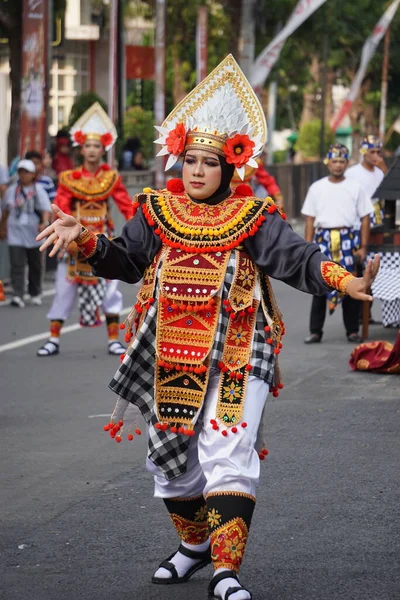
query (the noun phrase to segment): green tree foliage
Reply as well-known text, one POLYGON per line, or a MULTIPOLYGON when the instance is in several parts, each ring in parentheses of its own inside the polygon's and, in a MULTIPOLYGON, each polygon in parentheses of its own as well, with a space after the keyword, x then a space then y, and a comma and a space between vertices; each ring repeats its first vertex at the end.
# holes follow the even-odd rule
POLYGON ((153 141, 156 137, 156 132, 154 128, 154 119, 152 111, 147 111, 138 106, 135 106, 128 109, 125 114, 124 121, 124 129, 125 139, 132 138, 138 138, 141 144, 141 150, 145 158, 148 159, 152 158, 154 150, 153 141))
MULTIPOLYGON (((316 159, 319 157, 320 149, 321 121, 322 120, 316 119, 303 124, 300 129, 298 138, 294 148, 298 151, 306 158, 312 158, 316 159)), ((334 142, 334 132, 329 128, 325 128, 324 142, 325 144, 324 153, 326 153, 330 144, 334 142)))
MULTIPOLYGON (((295 123, 299 123, 307 97, 313 96, 312 107, 315 114, 310 118, 321 117, 321 94, 323 66, 322 62, 324 35, 328 35, 328 97, 333 83, 350 84, 359 65, 362 47, 366 39, 371 33, 390 1, 378 2, 374 0, 329 0, 321 7, 293 33, 284 46, 279 61, 270 76, 278 78, 279 94, 277 121, 278 128, 292 126, 293 114, 295 123)), ((260 0, 257 4, 257 17, 256 56, 286 23, 298 0, 260 0)), ((359 101, 354 112, 356 121, 366 116, 377 124, 378 109, 380 101, 380 82, 383 53, 383 42, 381 42, 374 57, 370 63, 359 101), (371 91, 377 91, 379 100, 372 115, 364 110, 369 99, 365 96, 371 91)), ((392 22, 391 30, 392 34, 389 89, 389 105, 395 112, 400 113, 400 101, 396 84, 400 77, 400 45, 396 43, 400 35, 400 10, 392 22)), ((392 118, 389 110, 388 121, 392 118)))
POLYGON ((94 92, 87 92, 77 97, 73 105, 69 116, 68 127, 69 128, 77 121, 82 114, 87 110, 97 101, 107 113, 107 104, 99 95, 94 92))

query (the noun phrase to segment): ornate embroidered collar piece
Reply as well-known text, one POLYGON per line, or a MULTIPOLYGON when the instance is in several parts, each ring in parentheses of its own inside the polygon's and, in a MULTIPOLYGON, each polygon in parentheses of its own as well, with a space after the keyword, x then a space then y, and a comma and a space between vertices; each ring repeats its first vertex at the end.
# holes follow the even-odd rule
POLYGON ((72 193, 75 198, 86 200, 104 200, 110 196, 119 179, 119 175, 117 171, 99 169, 96 175, 88 176, 80 169, 76 169, 63 172, 60 174, 59 185, 68 191, 72 193))
POLYGON ((150 225, 156 226, 155 231, 168 246, 189 248, 193 251, 207 252, 221 250, 229 250, 237 246, 247 237, 255 234, 265 219, 262 213, 274 202, 270 199, 263 200, 253 197, 239 197, 232 195, 216 205, 210 205, 206 203, 197 203, 191 200, 187 194, 173 195, 164 191, 162 195, 146 194, 146 203, 142 205, 142 209, 150 225))

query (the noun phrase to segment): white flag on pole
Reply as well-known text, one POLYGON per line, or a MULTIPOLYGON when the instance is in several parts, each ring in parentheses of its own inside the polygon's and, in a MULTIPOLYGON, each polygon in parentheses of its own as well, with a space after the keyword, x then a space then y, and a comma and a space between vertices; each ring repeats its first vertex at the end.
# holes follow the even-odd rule
POLYGON ((333 117, 331 124, 333 130, 337 129, 343 119, 348 113, 354 101, 356 100, 370 60, 375 52, 379 43, 385 34, 400 4, 400 0, 394 0, 385 12, 375 27, 372 33, 367 39, 363 47, 360 65, 351 85, 350 91, 344 103, 337 113, 333 117))
POLYGON ((283 46, 287 38, 327 0, 299 0, 299 1, 284 28, 279 33, 261 53, 257 58, 252 68, 250 76, 250 82, 253 88, 261 88, 264 84, 271 70, 277 61, 283 46))
POLYGON ((395 132, 400 134, 400 117, 398 117, 394 123, 393 122, 392 128, 395 132))

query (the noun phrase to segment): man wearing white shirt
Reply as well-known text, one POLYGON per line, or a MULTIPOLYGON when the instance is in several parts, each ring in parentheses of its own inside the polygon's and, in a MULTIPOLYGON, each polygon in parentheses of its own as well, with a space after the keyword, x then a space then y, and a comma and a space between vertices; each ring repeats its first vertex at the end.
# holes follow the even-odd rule
POLYGON ((351 179, 357 181, 362 185, 367 196, 373 203, 373 211, 371 215, 371 227, 377 226, 382 224, 383 214, 379 201, 373 201, 375 192, 382 181, 388 169, 382 155, 382 142, 375 135, 368 135, 363 138, 360 145, 360 152, 363 157, 362 162, 347 169, 345 175, 347 179, 351 179))
MULTIPOLYGON (((345 145, 337 144, 330 146, 326 162, 329 172, 329 176, 319 180, 310 186, 302 211, 306 218, 305 240, 317 243, 322 251, 332 260, 339 263, 350 271, 355 270, 356 262, 363 263, 365 259, 370 227, 369 215, 373 209, 372 204, 360 183, 343 176, 348 163, 349 152, 345 145), (355 225, 361 221, 361 232, 355 229, 355 225)), ((310 334, 305 340, 305 344, 321 342, 326 312, 326 303, 328 299, 330 313, 332 314, 340 299, 336 291, 327 296, 313 296, 310 320, 310 334)), ((362 340, 358 334, 360 306, 358 302, 346 296, 343 300, 343 318, 348 341, 358 343, 362 340)))

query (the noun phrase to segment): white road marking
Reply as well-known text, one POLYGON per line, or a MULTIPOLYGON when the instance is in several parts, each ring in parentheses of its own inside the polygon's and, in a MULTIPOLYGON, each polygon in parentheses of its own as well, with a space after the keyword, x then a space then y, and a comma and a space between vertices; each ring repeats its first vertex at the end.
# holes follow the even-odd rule
POLYGON ((108 413, 106 414, 102 414, 90 415, 87 417, 91 419, 94 418, 101 418, 110 417, 110 414, 112 413, 108 413))
MULTIPOLYGON (((0 346, 0 353, 4 352, 28 345, 43 340, 47 339, 49 336, 49 331, 37 334, 18 340, 0 346)), ((62 335, 71 332, 82 329, 81 325, 78 323, 71 325, 62 328, 62 335)), ((127 307, 122 310, 120 314, 123 315, 129 314, 132 307, 127 307)), ((101 319, 103 323, 105 319, 103 315, 101 319)))
MULTIPOLYGON (((50 296, 55 294, 55 288, 51 288, 53 289, 44 290, 41 295, 44 297, 50 296)), ((0 302, 0 307, 9 306, 11 303, 12 298, 2 302, 0 302)), ((29 300, 28 300, 25 302, 29 304, 29 300)))

